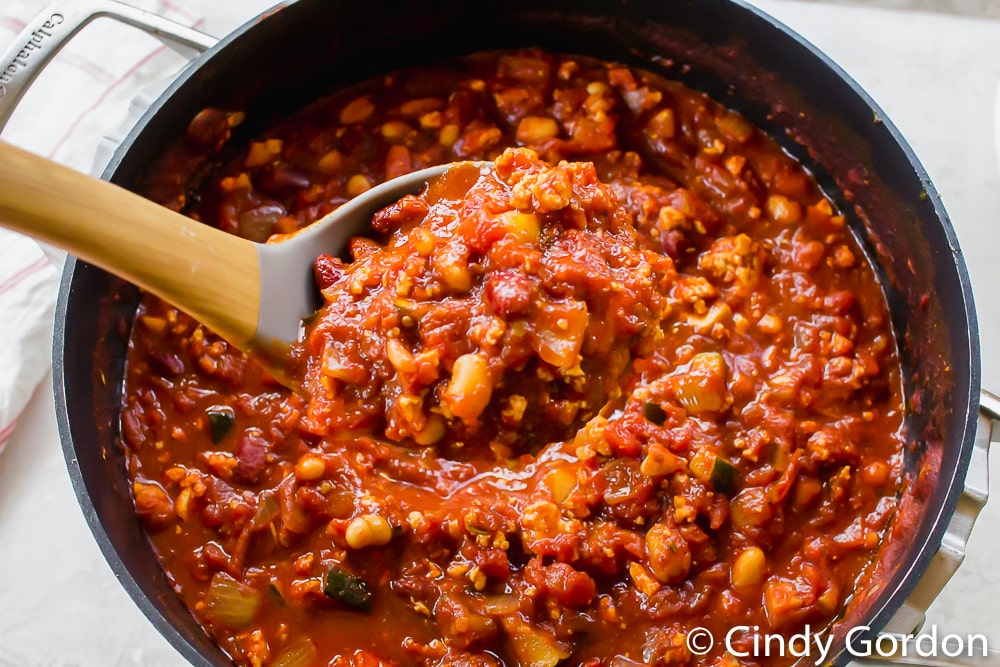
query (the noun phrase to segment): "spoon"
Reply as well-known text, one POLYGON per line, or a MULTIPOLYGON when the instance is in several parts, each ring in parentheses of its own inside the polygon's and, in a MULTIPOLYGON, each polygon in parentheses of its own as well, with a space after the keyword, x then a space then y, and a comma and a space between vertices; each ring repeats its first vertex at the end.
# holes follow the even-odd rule
MULTIPOLYGON (((299 232, 279 242, 268 244, 254 243, 193 220, 119 187, 0 142, 0 225, 55 245, 152 293, 184 311, 244 352, 275 352, 298 340, 301 319, 315 311, 322 301, 313 280, 312 265, 319 253, 338 253, 350 238, 368 231, 373 214, 407 194, 417 193, 427 181, 443 173, 450 165, 432 167, 401 176, 366 191, 299 232)), ((280 354, 264 354, 264 363, 283 379, 280 354)))

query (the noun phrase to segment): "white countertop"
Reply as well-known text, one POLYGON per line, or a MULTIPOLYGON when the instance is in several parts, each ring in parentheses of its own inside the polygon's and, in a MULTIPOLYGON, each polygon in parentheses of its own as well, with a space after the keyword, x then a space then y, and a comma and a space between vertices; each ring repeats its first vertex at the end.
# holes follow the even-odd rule
MULTIPOLYGON (((1000 285, 1000 184, 994 138, 995 99, 1000 73, 1000 21, 790 0, 758 0, 754 3, 782 20, 824 50, 867 89, 902 131, 924 163, 949 210, 968 263, 977 300, 983 344, 984 385, 1000 391, 1000 299, 990 286, 1000 285)), ((115 579, 92 538, 75 499, 62 458, 55 423, 50 380, 36 392, 0 462, 0 667, 172 667, 186 664, 145 619, 115 579)), ((931 608, 927 624, 937 624, 942 633, 983 633, 1000 649, 1000 570, 995 559, 1000 547, 1000 496, 986 506, 972 537, 965 564, 931 608)), ((207 32, 221 35, 269 4, 264 1, 189 0, 186 4, 205 13, 207 32)), ((1000 479, 1000 461, 993 457, 993 479, 1000 479)))

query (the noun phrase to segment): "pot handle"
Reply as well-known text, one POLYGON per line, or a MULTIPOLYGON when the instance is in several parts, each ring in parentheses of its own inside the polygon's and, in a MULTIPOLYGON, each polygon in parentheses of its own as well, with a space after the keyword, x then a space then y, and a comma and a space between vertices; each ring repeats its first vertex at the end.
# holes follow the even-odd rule
POLYGON ((980 413, 995 421, 1000 421, 1000 396, 987 390, 982 390, 980 398, 980 413))
POLYGON ((176 50, 194 55, 212 47, 218 40, 204 33, 149 12, 114 0, 64 0, 52 4, 31 21, 17 37, 9 49, 0 58, 0 132, 4 128, 28 88, 57 52, 84 27, 96 18, 110 18, 142 30, 156 37, 176 50))
POLYGON ((964 560, 968 540, 977 518, 987 501, 989 493, 989 448, 994 436, 994 426, 1000 422, 1000 396, 983 389, 980 397, 979 416, 973 450, 963 492, 947 528, 940 547, 914 590, 882 631, 907 635, 918 631, 923 625, 926 611, 964 560))

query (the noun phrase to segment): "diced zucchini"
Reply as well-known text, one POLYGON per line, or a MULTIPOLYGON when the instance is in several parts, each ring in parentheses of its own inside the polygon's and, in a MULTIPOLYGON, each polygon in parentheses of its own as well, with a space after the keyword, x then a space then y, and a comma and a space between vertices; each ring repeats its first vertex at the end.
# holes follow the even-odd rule
POLYGON ((365 611, 370 610, 373 597, 373 593, 365 581, 359 577, 348 572, 334 565, 325 576, 323 591, 326 596, 334 600, 365 611))
POLYGON ((674 378, 673 383, 674 393, 679 403, 691 414, 719 411, 724 406, 726 399, 726 386, 725 382, 726 368, 724 358, 719 352, 696 354, 692 359, 688 371, 674 378))
POLYGON ((722 457, 716 457, 712 470, 710 480, 711 485, 716 491, 728 495, 732 495, 736 489, 736 484, 738 476, 738 469, 722 457))
POLYGON ((225 406, 212 406, 206 410, 208 420, 210 429, 210 433, 213 443, 218 444, 226 435, 231 429, 235 421, 235 412, 231 407, 225 406))

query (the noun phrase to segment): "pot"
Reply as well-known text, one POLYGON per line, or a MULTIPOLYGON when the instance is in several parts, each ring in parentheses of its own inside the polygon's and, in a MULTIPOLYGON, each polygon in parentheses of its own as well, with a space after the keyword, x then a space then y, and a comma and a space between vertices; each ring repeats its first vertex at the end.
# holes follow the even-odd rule
MULTIPOLYGON (((838 666, 848 661, 843 637, 853 626, 908 634, 920 626, 924 611, 962 560, 965 542, 987 495, 986 458, 993 418, 1000 416, 1000 399, 980 392, 980 355, 977 323, 967 270, 946 212, 917 157, 871 98, 830 59, 772 18, 737 0, 552 0, 543 6, 526 0, 508 0, 502 14, 482 23, 477 5, 454 0, 351 3, 310 0, 279 6, 216 43, 205 35, 111 0, 90 0, 54 6, 24 31, 13 51, 0 62, 0 126, 47 59, 84 24, 102 15, 142 28, 177 46, 204 50, 137 122, 112 158, 102 177, 127 188, 135 187, 144 167, 167 148, 199 111, 208 106, 244 109, 248 120, 241 129, 247 138, 308 102, 339 87, 401 66, 492 48, 531 46, 622 61, 674 78, 733 107, 770 134, 809 169, 846 214, 884 285, 900 347, 907 406, 906 472, 897 515, 875 565, 834 628, 838 666)), ((119 440, 119 412, 124 363, 130 327, 140 294, 136 288, 90 265, 69 258, 65 265, 57 308, 53 358, 57 418, 67 465, 85 517, 115 574, 146 616, 189 661, 200 667, 231 664, 195 622, 168 583, 134 513, 119 440)))

